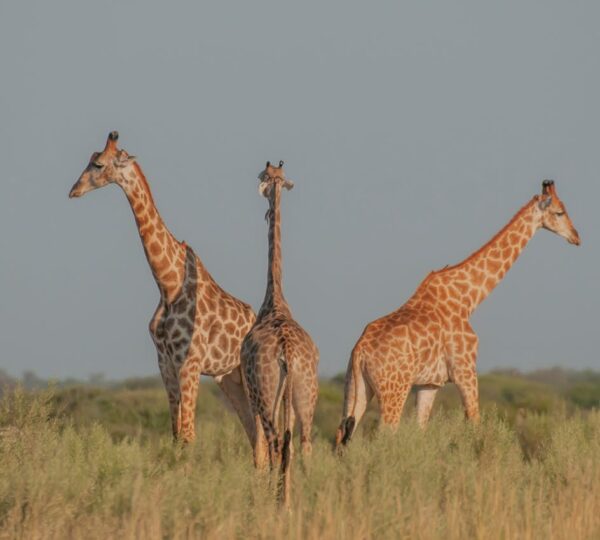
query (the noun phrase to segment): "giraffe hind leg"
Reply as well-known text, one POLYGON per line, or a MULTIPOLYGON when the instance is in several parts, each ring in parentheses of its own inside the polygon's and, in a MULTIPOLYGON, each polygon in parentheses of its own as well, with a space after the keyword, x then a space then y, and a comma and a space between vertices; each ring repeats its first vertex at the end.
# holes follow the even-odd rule
MULTIPOLYGON (((301 451, 303 456, 309 456, 312 452, 312 429, 315 409, 316 405, 317 387, 316 377, 311 378, 310 384, 300 384, 294 387, 293 403, 292 414, 294 411, 298 418, 300 426, 301 451)), ((306 380, 300 374, 299 380, 306 380)))
POLYGON ((221 377, 214 377, 217 383, 233 407, 237 414, 247 435, 251 445, 254 448, 257 436, 255 421, 251 413, 251 409, 242 383, 240 369, 241 368, 237 367, 231 372, 221 377))
POLYGON ((281 455, 280 478, 278 489, 278 498, 280 503, 288 509, 290 505, 291 483, 291 458, 292 458, 290 449, 291 445, 292 433, 290 429, 286 429, 283 438, 281 455))
POLYGON ((479 408, 478 385, 477 375, 474 368, 470 367, 454 371, 454 381, 460 393, 465 413, 467 419, 477 423, 480 418, 479 408))
POLYGON ((281 442, 276 428, 269 419, 261 418, 264 431, 268 446, 269 461, 270 463, 271 469, 275 469, 281 462, 281 442))
POLYGON ((256 415, 254 418, 255 431, 256 435, 253 447, 254 461, 254 465, 259 470, 265 470, 269 459, 269 450, 263 427, 261 422, 260 415, 256 415))
POLYGON ((289 446, 290 455, 293 459, 294 453, 294 436, 296 417, 296 413, 293 405, 290 409, 290 413, 289 426, 286 428, 289 429, 291 434, 290 447, 289 446))
POLYGON ((417 391, 416 403, 418 423, 421 428, 424 428, 430 416, 436 395, 440 387, 429 385, 420 387, 417 391))
POLYGON ((271 459, 271 466, 274 467, 281 464, 283 446, 283 442, 280 437, 280 411, 282 402, 284 402, 284 431, 288 427, 290 420, 289 410, 291 407, 291 380, 288 363, 281 351, 278 355, 278 362, 280 370, 278 384, 272 409, 270 419, 263 414, 263 427, 269 444, 271 459))
POLYGON ((403 409, 411 387, 411 383, 399 383, 393 385, 389 390, 379 396, 380 407, 381 411, 381 425, 393 428, 397 427, 401 417, 403 409))
POLYGON ((249 400, 252 408, 256 437, 254 443, 254 457, 255 465, 258 469, 262 469, 268 461, 272 470, 279 462, 280 447, 278 437, 277 420, 273 413, 275 406, 274 400, 271 396, 271 392, 266 389, 261 387, 253 377, 251 377, 247 386, 248 388, 249 400))

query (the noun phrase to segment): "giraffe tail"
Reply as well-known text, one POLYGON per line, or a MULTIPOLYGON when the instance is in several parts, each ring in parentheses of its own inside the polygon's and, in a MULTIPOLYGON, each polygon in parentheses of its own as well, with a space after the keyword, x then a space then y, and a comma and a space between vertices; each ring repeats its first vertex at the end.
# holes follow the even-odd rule
POLYGON ((283 389, 282 393, 284 409, 284 433, 282 447, 280 473, 280 479, 279 500, 284 506, 289 507, 290 494, 291 488, 291 468, 290 470, 291 459, 292 425, 292 380, 289 363, 287 359, 283 357, 282 364, 283 381, 281 385, 283 389))
POLYGON ((356 424, 355 411, 358 393, 358 382, 361 375, 361 369, 362 365, 360 352, 355 349, 352 354, 348 371, 346 385, 346 400, 344 408, 344 416, 336 434, 335 448, 339 451, 342 446, 346 446, 349 442, 354 431, 356 424))

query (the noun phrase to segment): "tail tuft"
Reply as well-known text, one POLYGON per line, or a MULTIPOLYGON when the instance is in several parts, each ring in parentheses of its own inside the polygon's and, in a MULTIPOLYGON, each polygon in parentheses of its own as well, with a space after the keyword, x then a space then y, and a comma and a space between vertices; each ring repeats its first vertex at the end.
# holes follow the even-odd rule
POLYGON ((284 474, 287 470, 290 464, 290 457, 291 435, 291 430, 287 429, 284 434, 282 449, 281 474, 284 474))
POLYGON ((344 432, 343 437, 341 442, 344 446, 347 445, 351 438, 355 425, 355 416, 349 416, 346 420, 344 426, 344 432))

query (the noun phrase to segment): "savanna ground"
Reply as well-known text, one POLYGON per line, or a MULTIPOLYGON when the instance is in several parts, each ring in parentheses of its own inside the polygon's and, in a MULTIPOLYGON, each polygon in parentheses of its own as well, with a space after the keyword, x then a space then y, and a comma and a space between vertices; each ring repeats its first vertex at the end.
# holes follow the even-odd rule
POLYGON ((446 538, 600 538, 600 374, 551 370, 526 376, 510 372, 486 374, 480 378, 483 418, 479 426, 468 425, 463 419, 456 390, 450 385, 440 395, 430 424, 425 431, 417 429, 412 401, 396 434, 376 430, 376 413, 370 409, 346 454, 340 458, 331 452, 331 440, 340 417, 343 388, 339 378, 322 382, 314 430, 315 444, 313 457, 304 463, 297 452, 293 465, 292 511, 288 514, 275 505, 273 478, 253 471, 250 448, 235 417, 225 407, 215 386, 203 380, 199 399, 197 443, 184 448, 171 444, 166 398, 156 378, 94 385, 69 384, 34 390, 6 389, 0 405, 0 538, 446 538))

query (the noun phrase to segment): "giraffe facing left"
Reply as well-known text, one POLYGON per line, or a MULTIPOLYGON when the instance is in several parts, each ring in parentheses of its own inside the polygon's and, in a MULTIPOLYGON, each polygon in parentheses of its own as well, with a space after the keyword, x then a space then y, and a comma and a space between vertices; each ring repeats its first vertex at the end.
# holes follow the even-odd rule
POLYGON ((157 351, 159 368, 168 397, 173 437, 187 444, 195 439, 195 412, 200 375, 213 376, 236 411, 253 446, 256 438, 255 425, 244 390, 240 368, 240 350, 242 341, 255 320, 255 314, 250 306, 229 294, 218 285, 189 246, 175 238, 164 223, 156 207, 147 181, 135 157, 117 147, 118 133, 114 131, 109 134, 104 150, 92 154, 88 164, 70 192, 69 197, 76 198, 96 189, 112 184, 118 185, 125 193, 133 212, 146 257, 160 292, 160 300, 149 325, 150 333, 157 351))

